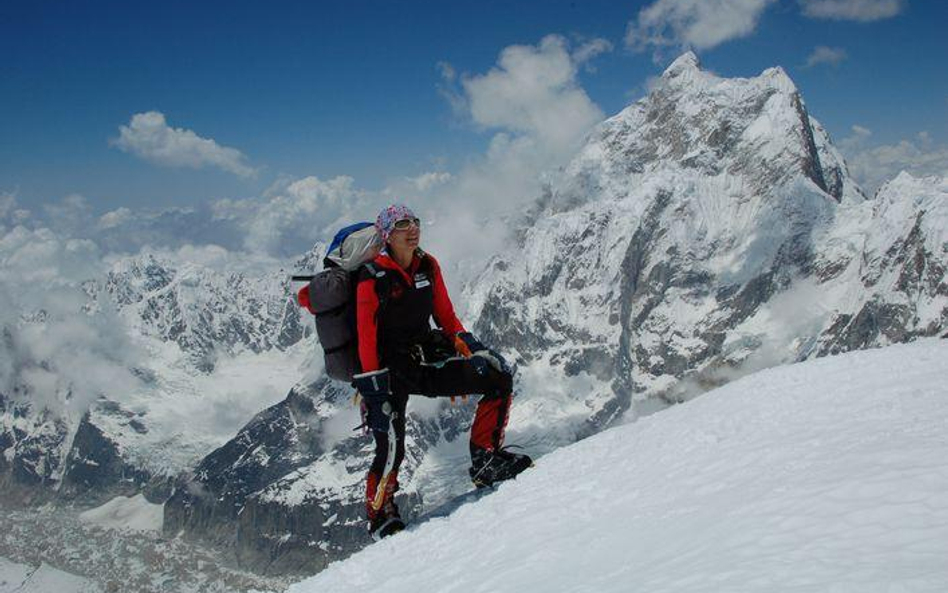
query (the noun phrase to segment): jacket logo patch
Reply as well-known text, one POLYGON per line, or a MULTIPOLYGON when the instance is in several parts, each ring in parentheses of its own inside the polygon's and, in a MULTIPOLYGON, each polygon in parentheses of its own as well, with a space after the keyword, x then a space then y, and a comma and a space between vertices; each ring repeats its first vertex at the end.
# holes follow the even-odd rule
POLYGON ((415 288, 418 289, 430 286, 430 283, 425 274, 415 274, 414 280, 415 288))

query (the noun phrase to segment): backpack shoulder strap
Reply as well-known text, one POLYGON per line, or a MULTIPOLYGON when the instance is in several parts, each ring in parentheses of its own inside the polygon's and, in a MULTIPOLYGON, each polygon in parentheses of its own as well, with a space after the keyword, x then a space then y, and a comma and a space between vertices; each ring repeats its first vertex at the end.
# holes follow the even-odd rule
POLYGON ((391 280, 389 277, 388 272, 371 262, 361 265, 359 277, 360 281, 364 279, 374 279, 375 283, 375 289, 379 302, 379 312, 384 307, 388 300, 390 293, 390 286, 391 280))

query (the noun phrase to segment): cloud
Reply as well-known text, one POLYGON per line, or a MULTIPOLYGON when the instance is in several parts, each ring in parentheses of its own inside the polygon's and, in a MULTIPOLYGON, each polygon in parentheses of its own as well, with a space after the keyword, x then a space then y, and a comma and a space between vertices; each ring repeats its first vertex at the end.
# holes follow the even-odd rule
POLYGON ((578 77, 581 69, 589 67, 595 57, 613 49, 608 41, 599 38, 573 44, 561 35, 547 35, 535 45, 511 45, 500 51, 496 64, 486 72, 458 74, 453 68, 442 65, 442 83, 439 88, 459 117, 493 133, 485 153, 469 160, 450 179, 419 194, 412 205, 427 222, 424 241, 443 262, 450 262, 452 268, 445 271, 449 282, 457 286, 467 273, 483 265, 484 259, 503 249, 509 239, 509 228, 542 193, 551 176, 577 152, 588 133, 604 118, 604 114, 583 89, 578 77))
POLYGON ((81 288, 82 282, 104 272, 99 249, 92 241, 67 237, 49 228, 30 229, 18 226, 0 236, 0 339, 0 393, 27 398, 32 404, 47 408, 58 414, 64 412, 76 419, 99 395, 125 396, 139 384, 129 369, 140 364, 144 357, 129 337, 125 324, 106 303, 88 310, 89 297, 81 288))
POLYGON ((289 183, 264 197, 240 200, 223 199, 213 204, 212 211, 215 222, 233 224, 243 233, 243 247, 251 252, 279 256, 294 256, 303 251, 302 246, 311 247, 316 240, 330 237, 337 228, 375 214, 381 207, 383 197, 356 188, 352 177, 340 176, 327 180, 309 176, 289 183))
POLYGON ((613 44, 608 40, 601 38, 596 38, 583 43, 573 54, 573 58, 576 63, 586 65, 588 70, 593 70, 588 64, 592 59, 601 54, 613 51, 613 44))
POLYGON ((451 64, 441 61, 437 65, 442 82, 436 85, 436 90, 448 103, 456 115, 463 115, 467 110, 468 105, 463 95, 457 87, 457 72, 451 64))
POLYGON ((836 67, 847 58, 847 52, 841 48, 835 48, 824 46, 816 46, 808 57, 805 66, 807 68, 811 68, 815 66, 824 64, 836 67))
POLYGON ((848 20, 864 22, 874 21, 893 17, 900 13, 905 5, 905 0, 799 0, 805 16, 812 18, 838 20, 848 20))
POLYGON ((128 125, 120 126, 120 136, 109 142, 124 152, 132 153, 147 161, 162 166, 195 168, 214 167, 244 177, 254 176, 257 172, 246 163, 246 158, 239 150, 218 145, 214 140, 200 137, 192 130, 168 127, 164 114, 156 111, 134 114, 128 125))
POLYGON ((65 237, 60 233, 45 227, 34 230, 18 225, 0 238, 0 283, 15 287, 20 294, 25 296, 34 294, 34 290, 45 290, 43 284, 66 282, 81 282, 100 272, 100 252, 97 245, 90 240, 65 237))
POLYGON ((935 175, 948 176, 948 145, 934 143, 928 133, 923 131, 913 139, 904 139, 893 145, 870 145, 871 130, 855 124, 852 128, 853 134, 840 142, 840 150, 844 154, 850 172, 865 190, 872 194, 885 182, 892 179, 902 171, 906 171, 917 177, 935 175))
POLYGON ((558 35, 550 35, 543 38, 538 46, 512 45, 502 51, 497 65, 485 74, 465 77, 462 82, 469 113, 474 122, 487 128, 501 128, 534 138, 550 146, 551 150, 558 151, 575 147, 576 142, 596 123, 604 116, 577 82, 577 66, 602 50, 601 45, 585 45, 572 55, 566 40, 558 35))
POLYGON ((134 216, 132 211, 126 207, 122 207, 108 212, 99 217, 97 225, 99 229, 111 229, 128 223, 134 216))
POLYGON ((862 126, 857 125, 853 125, 851 129, 854 134, 857 138, 865 138, 871 135, 871 130, 862 126))
POLYGON ((15 210, 17 203, 15 194, 11 192, 2 192, 0 195, 0 220, 4 220, 15 210))
POLYGON ((436 172, 429 172, 413 177, 405 179, 415 190, 422 193, 427 192, 433 188, 449 182, 453 179, 452 173, 442 171, 436 172))
POLYGON ((449 82, 453 82, 457 76, 456 72, 453 66, 449 63, 445 61, 439 61, 437 65, 440 74, 443 79, 449 82))
POLYGON ((628 22, 625 42, 628 47, 637 52, 654 50, 653 58, 657 61, 662 61, 661 50, 665 48, 674 49, 709 49, 733 39, 749 36, 756 29, 760 16, 769 5, 774 4, 777 0, 658 0, 640 10, 635 20, 628 22))
POLYGON ((81 236, 95 225, 91 206, 86 198, 79 194, 70 194, 58 201, 43 205, 44 219, 44 224, 56 231, 62 236, 81 236))

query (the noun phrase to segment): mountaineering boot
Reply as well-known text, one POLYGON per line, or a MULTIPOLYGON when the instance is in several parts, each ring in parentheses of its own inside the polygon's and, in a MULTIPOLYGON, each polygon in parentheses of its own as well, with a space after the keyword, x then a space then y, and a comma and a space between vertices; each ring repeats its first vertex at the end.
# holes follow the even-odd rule
POLYGON ((401 519, 397 505, 391 500, 387 500, 381 509, 372 516, 369 517, 369 525, 368 529, 372 538, 376 541, 399 532, 405 529, 405 524, 401 519))
POLYGON ((514 453, 502 447, 491 451, 480 447, 471 446, 472 467, 468 471, 474 484, 477 488, 492 486, 494 483, 511 479, 533 465, 532 460, 528 455, 514 453))

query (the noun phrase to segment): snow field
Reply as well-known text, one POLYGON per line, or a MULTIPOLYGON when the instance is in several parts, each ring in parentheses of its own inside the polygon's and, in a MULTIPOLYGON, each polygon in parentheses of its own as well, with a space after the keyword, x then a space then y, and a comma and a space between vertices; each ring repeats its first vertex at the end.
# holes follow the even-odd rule
POLYGON ((163 520, 163 505, 149 503, 142 494, 138 494, 133 497, 118 496, 98 507, 79 513, 79 520, 88 523, 94 524, 107 529, 161 532, 163 520))
POLYGON ((61 571, 44 563, 36 567, 15 563, 0 557, 0 593, 99 593, 103 590, 89 580, 82 577, 61 571))
POLYGON ((884 592, 948 591, 948 391, 948 340, 922 340, 917 343, 843 355, 759 372, 682 405, 602 433, 543 457, 536 467, 477 502, 462 506, 450 517, 433 520, 370 547, 289 589, 293 593, 358 590, 471 592, 558 591, 583 592, 789 591, 884 592))

